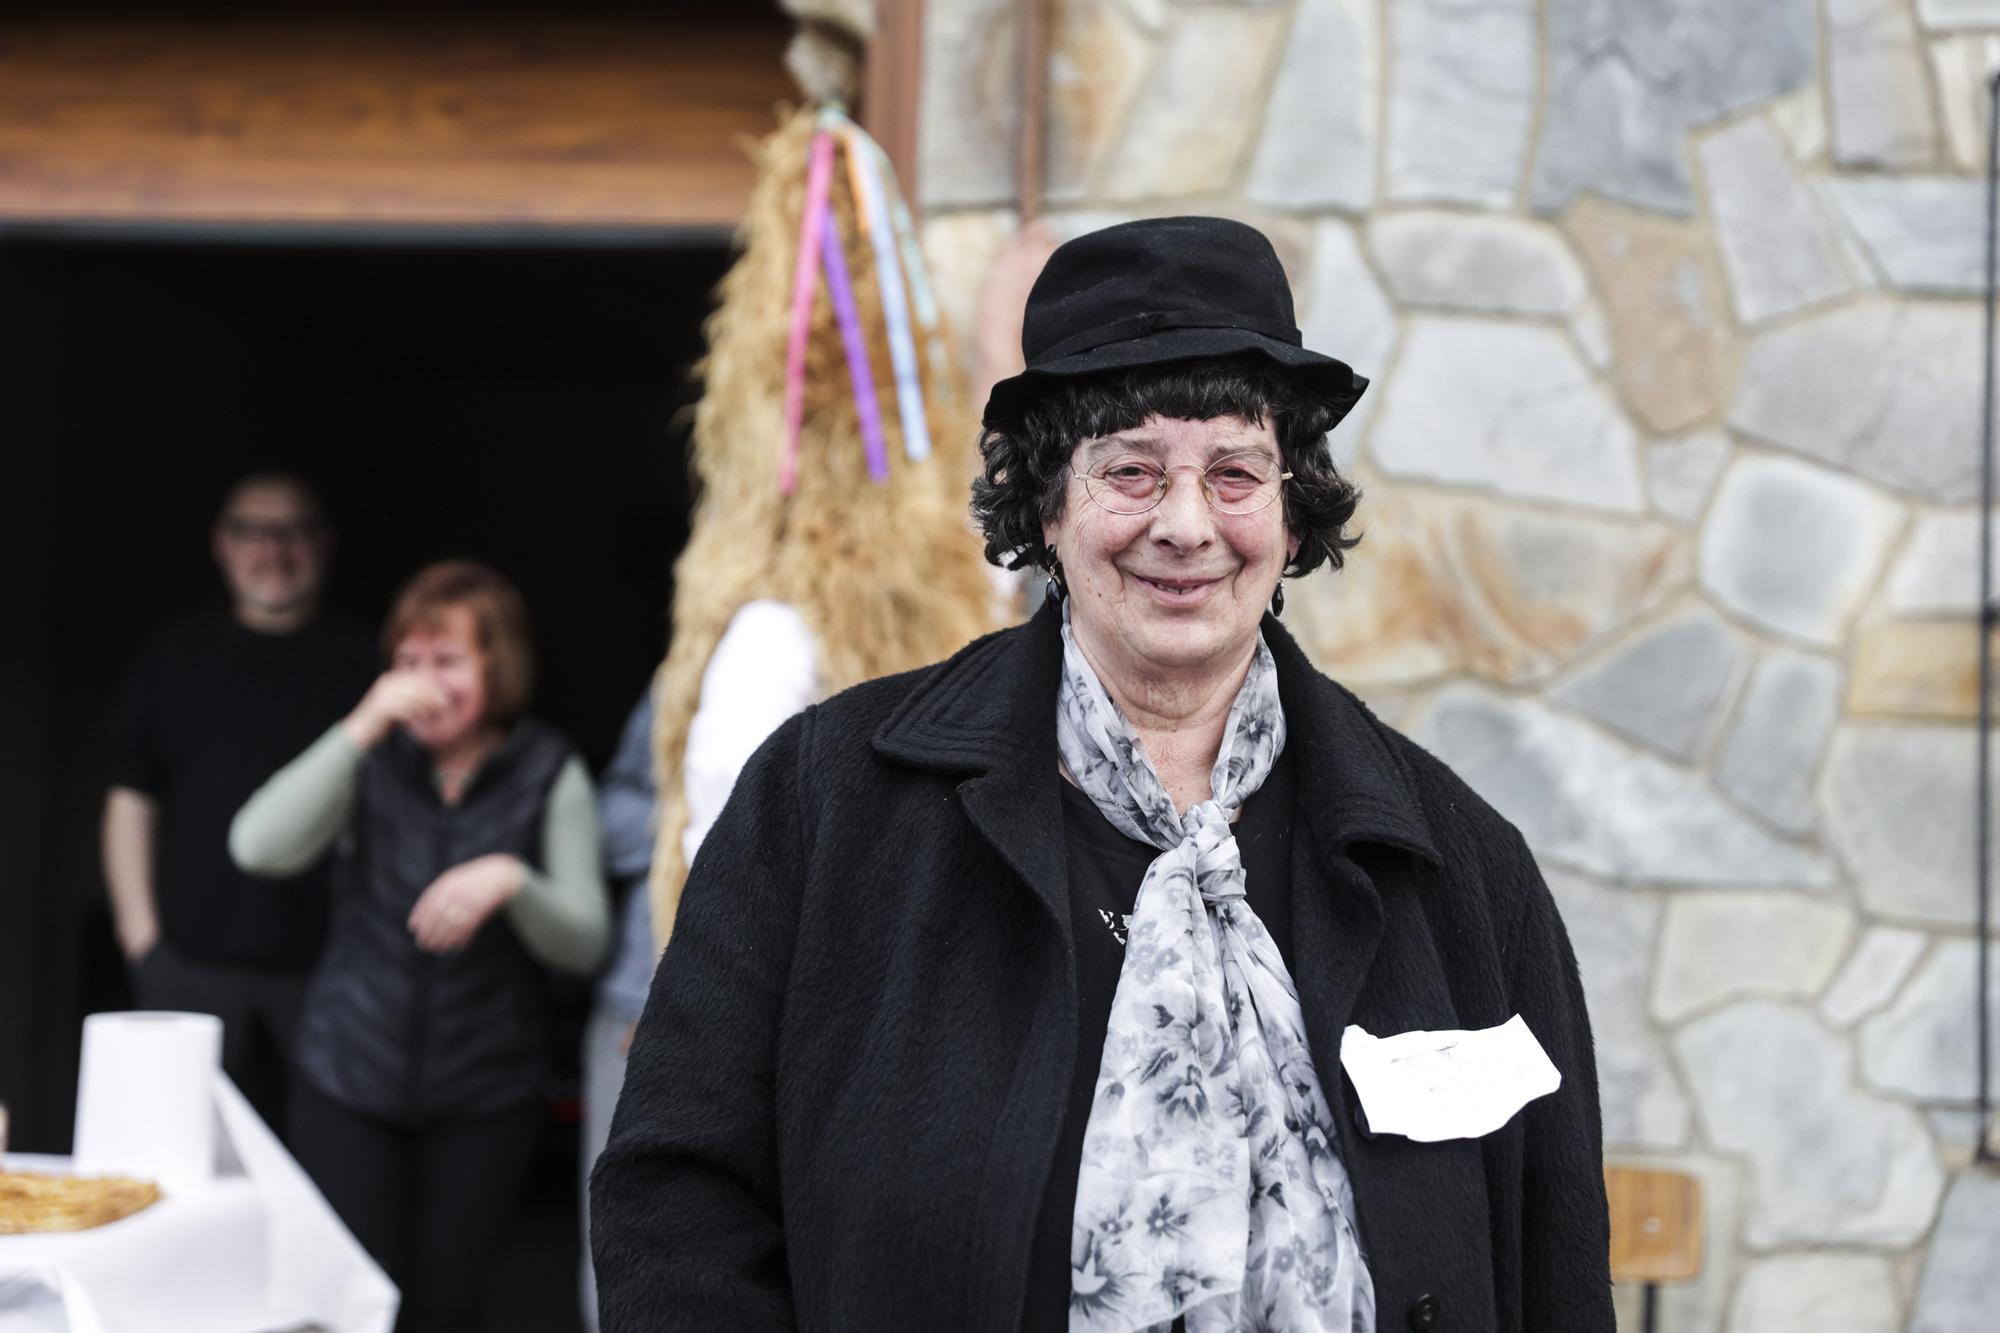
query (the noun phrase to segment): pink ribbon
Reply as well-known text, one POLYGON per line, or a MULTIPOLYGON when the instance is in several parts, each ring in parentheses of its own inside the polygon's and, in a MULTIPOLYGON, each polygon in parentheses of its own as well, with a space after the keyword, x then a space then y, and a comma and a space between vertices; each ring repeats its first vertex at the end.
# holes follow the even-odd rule
POLYGON ((780 470, 780 490, 789 496, 796 488, 798 451, 804 413, 805 363, 822 241, 830 215, 828 207, 835 146, 834 135, 823 130, 815 134, 810 154, 807 187, 793 287, 791 321, 787 351, 785 394, 785 437, 780 470))

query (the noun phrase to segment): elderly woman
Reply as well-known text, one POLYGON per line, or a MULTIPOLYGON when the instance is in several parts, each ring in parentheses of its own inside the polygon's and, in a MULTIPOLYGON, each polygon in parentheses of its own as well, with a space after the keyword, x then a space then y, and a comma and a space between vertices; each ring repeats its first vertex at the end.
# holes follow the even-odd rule
MULTIPOLYGON (((628 1081, 595 1182, 595 1245, 605 1329, 1611 1330, 1592 1048, 1575 966, 1552 901, 1518 833, 1443 767, 1314 669, 1279 624, 1283 577, 1341 563, 1357 493, 1334 469, 1324 437, 1366 386, 1344 363, 1301 349, 1284 274, 1264 237, 1238 223, 1183 217, 1123 224, 1058 249, 1031 294, 1023 339, 1029 369, 993 391, 974 503, 992 559, 1046 569, 1051 598, 1037 617, 929 669, 856 687, 784 724, 751 763, 696 861, 632 1051, 628 1081), (1497 1028, 1519 1014, 1562 1080, 1495 1128, 1422 1143, 1390 1132, 1343 1072, 1342 1045, 1406 1032, 1497 1028)), ((1474 1094, 1431 1082, 1433 1120, 1447 1125, 1474 1094)))

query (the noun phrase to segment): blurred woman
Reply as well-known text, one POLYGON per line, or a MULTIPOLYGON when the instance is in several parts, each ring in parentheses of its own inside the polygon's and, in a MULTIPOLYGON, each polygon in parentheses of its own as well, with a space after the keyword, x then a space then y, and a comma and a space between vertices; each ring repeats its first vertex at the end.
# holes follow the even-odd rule
POLYGON ((476 1327, 490 1264, 516 1204, 538 1137, 549 1052, 546 971, 587 975, 603 956, 608 927, 592 787, 585 768, 561 734, 525 715, 535 669, 525 606, 517 590, 495 570, 458 560, 426 567, 399 593, 381 640, 389 666, 351 713, 255 793, 231 825, 231 856, 250 874, 288 876, 334 847, 335 910, 328 946, 308 989, 299 1042, 290 1136, 298 1157, 351 1229, 404 1291, 400 1330, 447 1331, 476 1327))

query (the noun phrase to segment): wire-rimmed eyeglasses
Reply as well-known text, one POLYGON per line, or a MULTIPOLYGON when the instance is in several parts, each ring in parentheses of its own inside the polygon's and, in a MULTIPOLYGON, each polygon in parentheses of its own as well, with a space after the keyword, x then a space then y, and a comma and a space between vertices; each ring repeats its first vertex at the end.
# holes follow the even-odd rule
POLYGON ((1196 472, 1208 504, 1216 513, 1239 516, 1261 511, 1277 499, 1283 483, 1294 475, 1280 470, 1276 461, 1263 453, 1227 455, 1202 468, 1190 463, 1165 467, 1146 459, 1120 458, 1095 465, 1086 471, 1070 470, 1082 483, 1091 502, 1109 513, 1129 516, 1148 512, 1160 504, 1170 488, 1172 474, 1184 470, 1196 472))

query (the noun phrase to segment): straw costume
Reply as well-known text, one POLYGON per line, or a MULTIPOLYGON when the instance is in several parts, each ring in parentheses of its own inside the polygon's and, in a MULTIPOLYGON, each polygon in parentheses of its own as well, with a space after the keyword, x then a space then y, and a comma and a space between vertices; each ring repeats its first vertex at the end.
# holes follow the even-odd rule
POLYGON ((996 590, 965 515, 969 480, 977 468, 975 416, 955 376, 916 240, 884 155, 836 105, 794 112, 755 149, 760 176, 739 235, 740 256, 720 286, 721 305, 707 323, 706 385, 693 425, 693 463, 700 489, 690 541, 677 564, 672 646, 656 680, 655 758, 661 779, 660 827, 651 878, 654 930, 664 946, 688 872, 681 845, 689 810, 680 766, 708 660, 740 607, 766 597, 796 608, 817 641, 819 686, 823 697, 864 680, 937 661, 998 624, 996 590))

